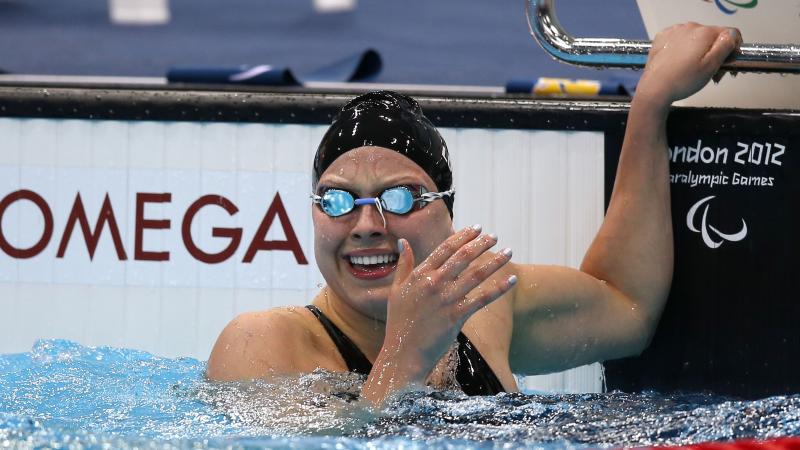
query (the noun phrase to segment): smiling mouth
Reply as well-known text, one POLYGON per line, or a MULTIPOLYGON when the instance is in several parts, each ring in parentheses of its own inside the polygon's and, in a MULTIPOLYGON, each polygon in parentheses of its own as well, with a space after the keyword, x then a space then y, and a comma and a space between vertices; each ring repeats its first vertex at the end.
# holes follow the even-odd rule
POLYGON ((362 279, 377 279, 382 278, 390 274, 395 270, 398 257, 397 253, 387 253, 387 254, 363 256, 346 256, 345 259, 348 263, 347 265, 351 274, 356 277, 362 279))

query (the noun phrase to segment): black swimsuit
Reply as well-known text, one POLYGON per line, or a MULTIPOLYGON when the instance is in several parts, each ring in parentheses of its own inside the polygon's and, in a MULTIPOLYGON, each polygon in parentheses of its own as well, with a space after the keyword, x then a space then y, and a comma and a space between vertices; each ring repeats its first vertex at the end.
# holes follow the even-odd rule
MULTIPOLYGON (((456 373, 456 379, 466 395, 494 395, 505 391, 501 383, 491 368, 471 342, 461 331, 457 337, 458 343, 457 353, 459 361, 456 373)), ((365 375, 369 374, 372 368, 372 364, 351 340, 316 307, 312 305, 305 306, 314 314, 323 326, 333 341, 347 365, 349 371, 365 375)))

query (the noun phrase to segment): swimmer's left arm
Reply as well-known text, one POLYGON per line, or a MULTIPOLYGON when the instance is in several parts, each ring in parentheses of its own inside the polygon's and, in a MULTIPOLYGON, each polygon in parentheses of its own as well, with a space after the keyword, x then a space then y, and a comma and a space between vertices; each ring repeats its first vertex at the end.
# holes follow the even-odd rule
POLYGON ((740 42, 739 33, 725 28, 687 24, 669 28, 657 36, 629 112, 628 123, 610 203, 605 220, 584 258, 580 271, 562 267, 517 265, 512 269, 518 274, 519 282, 513 294, 514 327, 509 358, 514 371, 524 373, 545 373, 596 361, 616 358, 639 353, 647 346, 656 326, 671 285, 673 255, 666 131, 666 119, 672 102, 690 95, 704 86, 718 71, 721 64, 740 42))

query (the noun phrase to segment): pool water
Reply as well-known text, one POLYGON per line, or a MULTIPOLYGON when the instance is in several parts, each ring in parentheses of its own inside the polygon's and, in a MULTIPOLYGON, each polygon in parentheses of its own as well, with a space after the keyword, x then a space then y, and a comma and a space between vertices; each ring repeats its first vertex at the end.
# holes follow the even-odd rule
POLYGON ((406 393, 381 410, 371 410, 357 400, 361 380, 357 375, 317 372, 271 384, 264 382, 210 383, 203 380, 204 362, 188 358, 169 359, 134 350, 103 347, 93 348, 62 340, 38 341, 29 353, 0 355, 0 448, 295 448, 553 448, 643 446, 800 435, 800 395, 773 397, 754 402, 705 394, 626 393, 553 395, 502 394, 495 397, 468 397, 456 392, 436 391, 406 393))

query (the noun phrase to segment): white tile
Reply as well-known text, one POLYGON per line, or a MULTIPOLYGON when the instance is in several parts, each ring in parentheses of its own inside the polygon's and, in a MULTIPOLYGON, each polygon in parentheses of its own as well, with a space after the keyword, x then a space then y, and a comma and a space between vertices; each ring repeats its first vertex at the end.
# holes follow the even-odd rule
POLYGON ((454 225, 457 230, 480 222, 486 230, 495 229, 495 223, 491 213, 491 202, 494 198, 494 186, 488 178, 493 171, 494 161, 491 149, 492 141, 490 131, 475 129, 462 129, 458 132, 454 143, 450 145, 450 150, 453 155, 454 166, 453 170, 455 194, 454 217, 454 225))
POLYGON ((123 287, 98 286, 89 286, 89 308, 86 323, 86 345, 99 346, 124 347, 125 343, 125 334, 124 336, 126 291, 123 287))
POLYGON ((238 203, 240 210, 237 216, 237 224, 244 229, 242 245, 236 255, 235 276, 235 286, 243 288, 270 288, 272 279, 272 261, 271 252, 265 251, 257 251, 250 262, 244 262, 245 255, 267 213, 269 207, 275 195, 275 177, 274 173, 240 172, 237 177, 238 189, 238 203))
POLYGON ((515 262, 527 262, 531 260, 528 254, 530 229, 529 217, 531 176, 528 171, 530 156, 530 133, 526 131, 510 130, 493 131, 491 152, 494 158, 492 177, 495 195, 491 205, 494 227, 485 231, 497 233, 499 240, 495 252, 507 247, 513 248, 515 262))
POLYGON ((165 125, 164 167, 176 169, 199 169, 201 162, 201 138, 202 124, 198 123, 184 122, 173 122, 165 125))
POLYGON ((58 122, 57 120, 43 119, 25 119, 21 121, 21 131, 19 140, 20 154, 20 164, 30 166, 54 166, 56 162, 56 141, 58 122))
POLYGON ((51 332, 55 337, 85 344, 87 343, 87 334, 89 327, 96 326, 89 315, 90 305, 91 287, 84 285, 52 285, 49 291, 49 297, 52 301, 49 307, 54 315, 59 318, 53 325, 51 332))
POLYGON ((577 132, 568 134, 566 141, 568 148, 569 167, 571 172, 568 203, 570 210, 570 214, 568 264, 574 267, 578 267, 601 224, 604 213, 604 171, 603 134, 598 132, 577 132))
POLYGON ((307 304, 307 295, 305 290, 273 289, 271 293, 272 297, 272 307, 289 306, 302 306, 307 304))
POLYGON ((96 234, 100 232, 94 228, 107 194, 113 213, 113 224, 110 216, 104 225, 90 265, 90 277, 94 284, 114 286, 122 286, 125 282, 125 274, 126 262, 133 257, 133 247, 125 247, 128 235, 134 231, 128 228, 128 216, 135 214, 135 204, 132 211, 128 209, 131 204, 128 192, 127 171, 120 169, 95 170, 91 179, 91 195, 87 194, 85 198, 86 210, 90 225, 96 234))
POLYGON ((84 312, 86 325, 85 332, 85 345, 117 347, 124 347, 125 343, 123 332, 125 305, 125 288, 113 286, 88 286, 88 310, 84 312))
POLYGON ((123 317, 124 321, 123 336, 124 347, 143 350, 153 353, 157 352, 161 331, 161 304, 169 294, 169 290, 156 287, 145 287, 129 286, 126 290, 126 296, 123 317))
MULTIPOLYGON (((29 203, 28 207, 33 205, 26 201, 19 200, 8 206, 0 218, 0 231, 7 243, 21 249, 20 241, 21 217, 21 210, 26 207, 21 203, 29 203)), ((20 172, 18 167, 0 166, 0 201, 20 189, 20 172)), ((0 283, 17 281, 18 276, 18 261, 4 251, 0 251, 0 283)), ((2 121, 0 121, 0 132, 2 132, 2 121)))
MULTIPOLYGON (((200 172, 195 170, 175 170, 169 172, 169 176, 164 179, 164 191, 172 193, 172 202, 163 204, 164 217, 174 218, 170 229, 162 231, 164 240, 162 248, 170 253, 170 263, 164 265, 163 272, 164 286, 198 286, 198 278, 199 262, 190 255, 186 249, 182 234, 182 224, 186 209, 200 197, 200 172)), ((199 221, 194 221, 191 226, 193 234, 199 234, 199 221)))
POLYGON ((92 133, 93 122, 85 120, 62 120, 57 122, 56 129, 56 160, 55 164, 59 167, 92 167, 92 149, 90 143, 89 137, 92 133))
POLYGON ((235 137, 237 157, 237 166, 240 171, 252 171, 261 172, 274 170, 274 158, 275 154, 274 145, 274 126, 263 124, 242 124, 237 127, 235 137))
POLYGON ((237 129, 238 125, 226 123, 207 123, 202 125, 201 132, 200 148, 201 158, 201 166, 204 170, 225 171, 234 171, 237 167, 236 157, 237 135, 237 129))
POLYGON ((300 245, 299 251, 277 250, 271 251, 273 260, 273 270, 272 287, 278 289, 305 289, 314 286, 315 282, 309 270, 309 264, 314 263, 310 258, 313 243, 300 241, 310 235, 309 228, 312 227, 311 221, 310 204, 308 197, 308 187, 310 183, 310 177, 305 174, 297 174, 277 173, 276 178, 276 185, 288 219, 285 228, 277 216, 266 236, 269 240, 290 241, 297 241, 300 245), (294 239, 290 239, 286 232, 294 234, 294 239))
POLYGON ((317 149, 321 141, 329 127, 326 125, 308 125, 309 137, 309 145, 306 150, 305 157, 307 166, 306 170, 310 172, 317 149))
POLYGON ((194 353, 197 335, 197 308, 198 288, 177 288, 170 289, 161 302, 161 315, 156 319, 160 321, 160 330, 159 341, 154 353, 161 356, 172 357, 188 356, 196 358, 200 356, 194 353))
POLYGON ((20 322, 18 308, 18 288, 15 282, 0 282, 0 329, 3 329, 4 338, 0 340, 0 354, 15 353, 27 351, 30 347, 29 343, 21 337, 24 333, 23 327, 26 325, 20 322))
MULTIPOLYGON (((241 233, 237 224, 237 217, 240 213, 237 203, 237 186, 236 173, 230 172, 204 170, 201 174, 201 192, 205 195, 213 195, 216 200, 212 203, 202 207, 194 218, 193 223, 197 224, 192 233, 193 241, 199 250, 207 254, 206 258, 224 258, 223 253, 228 254, 232 251, 235 253, 242 245, 241 236, 238 243, 234 237, 219 237, 213 236, 214 228, 225 234, 241 233)), ((235 266, 238 262, 234 254, 217 263, 209 263, 202 260, 199 264, 199 287, 233 287, 235 280, 235 266)))
POLYGON ((529 255, 533 262, 545 264, 563 264, 567 263, 566 252, 567 227, 568 223, 566 202, 568 198, 568 184, 567 151, 564 134, 557 131, 541 131, 534 134, 531 144, 530 177, 532 184, 529 210, 530 218, 529 255))
POLYGON ((234 290, 230 289, 222 289, 206 288, 199 291, 197 306, 197 339, 195 348, 193 353, 203 360, 207 359, 216 340, 219 334, 225 326, 234 316, 234 307, 235 299, 234 290))
MULTIPOLYGON (((169 252, 166 240, 170 233, 169 229, 142 227, 139 246, 142 254, 137 257, 136 248, 137 195, 142 194, 144 200, 146 194, 156 194, 160 195, 169 192, 164 189, 164 179, 170 175, 162 170, 140 169, 129 170, 128 183, 128 200, 129 208, 127 216, 125 247, 128 252, 128 261, 126 265, 126 284, 136 286, 160 286, 163 282, 163 273, 165 266, 170 264, 170 261, 156 261, 145 259, 157 257, 153 253, 169 252)), ((171 210, 170 206, 171 200, 167 202, 153 201, 142 202, 141 221, 169 221, 168 228, 180 227, 180 216, 170 216, 166 213, 171 210)), ((172 254, 167 254, 166 258, 171 258, 172 254)))
POLYGON ((15 340, 17 344, 22 346, 29 350, 35 341, 41 339, 51 339, 60 338, 58 330, 62 318, 54 302, 57 297, 55 288, 49 285, 35 284, 19 284, 18 289, 18 295, 16 319, 19 323, 15 340))
POLYGON ((126 168, 128 163, 128 150, 129 122, 104 120, 100 121, 92 122, 90 138, 91 140, 90 144, 92 153, 92 165, 96 168, 126 168))
MULTIPOLYGON (((57 197, 56 170, 51 167, 24 167, 20 167, 20 186, 35 192, 45 200, 54 218, 54 227, 47 246, 41 253, 29 259, 18 260, 19 274, 19 280, 25 282, 37 282, 50 283, 53 278, 53 262, 60 237, 63 230, 63 222, 59 222, 58 209, 54 202, 57 197)), ((19 246, 23 248, 29 248, 37 243, 45 234, 44 220, 41 212, 30 202, 19 203, 26 208, 21 211, 20 221, 19 246)))
POLYGON ((0 136, 3 136, 0 140, 0 165, 16 166, 22 163, 20 143, 22 130, 22 120, 11 118, 0 118, 0 136))
POLYGON ((102 200, 101 194, 94 191, 92 175, 94 171, 90 169, 73 169, 65 168, 57 170, 57 184, 58 188, 54 200, 55 231, 51 246, 54 252, 52 262, 54 269, 54 282, 59 283, 90 283, 90 276, 92 269, 87 240, 83 232, 79 221, 74 221, 71 230, 67 228, 69 215, 76 207, 77 197, 80 193, 81 203, 85 211, 90 230, 94 231, 102 200), (59 258, 57 252, 63 254, 59 258))
POLYGON ((275 160, 275 168, 281 172, 300 172, 309 173, 313 162, 307 157, 309 148, 316 147, 319 142, 311 142, 311 126, 305 125, 275 125, 275 136, 274 140, 276 153, 275 160))
POLYGON ((252 311, 262 311, 271 307, 271 291, 263 289, 247 289, 241 288, 235 290, 235 294, 233 316, 252 311))
POLYGON ((140 122, 129 122, 128 135, 128 169, 160 169, 164 166, 165 152, 165 129, 169 126, 164 123, 148 121, 140 122))

